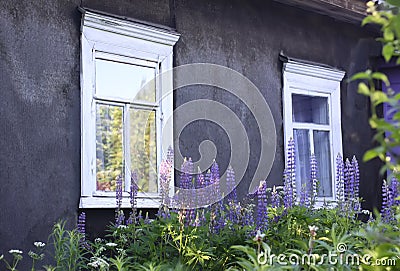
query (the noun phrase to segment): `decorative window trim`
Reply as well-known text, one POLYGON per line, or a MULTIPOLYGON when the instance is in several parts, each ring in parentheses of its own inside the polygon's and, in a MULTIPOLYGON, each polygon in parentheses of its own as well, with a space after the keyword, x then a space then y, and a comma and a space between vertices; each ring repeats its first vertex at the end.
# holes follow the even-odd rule
MULTIPOLYGON (((116 55, 121 58, 132 58, 142 61, 149 61, 157 64, 157 69, 164 72, 173 68, 173 47, 180 37, 177 33, 163 29, 96 13, 82 9, 81 36, 81 192, 79 208, 116 208, 115 193, 109 192, 96 191, 96 153, 95 132, 96 126, 95 117, 95 59, 96 53, 116 55)), ((157 119, 157 165, 160 166, 161 157, 166 155, 167 150, 162 149, 162 146, 173 146, 173 124, 172 120, 173 104, 173 98, 172 93, 165 93, 172 88, 173 82, 172 73, 170 72, 158 77, 161 82, 157 82, 157 99, 162 98, 159 107, 159 113, 157 119)), ((141 208, 158 208, 160 203, 160 196, 155 193, 139 193, 137 199, 137 206, 141 208)), ((129 192, 123 192, 122 208, 130 207, 129 192)), ((174 182, 173 175, 170 186, 170 193, 173 194, 174 182)))
MULTIPOLYGON (((342 153, 341 109, 340 94, 340 84, 345 74, 345 72, 332 68, 303 61, 293 59, 285 58, 283 65, 283 121, 284 131, 285 153, 287 153, 287 143, 293 136, 292 103, 292 94, 299 94, 311 96, 315 96, 328 97, 328 104, 330 124, 330 139, 331 155, 332 197, 317 197, 317 207, 322 205, 323 203, 336 200, 336 186, 335 182, 336 168, 335 158, 338 153, 342 153)), ((312 124, 305 124, 308 128, 313 125, 318 126, 318 124, 312 124)), ((285 162, 287 162, 287 157, 285 154, 285 162)))

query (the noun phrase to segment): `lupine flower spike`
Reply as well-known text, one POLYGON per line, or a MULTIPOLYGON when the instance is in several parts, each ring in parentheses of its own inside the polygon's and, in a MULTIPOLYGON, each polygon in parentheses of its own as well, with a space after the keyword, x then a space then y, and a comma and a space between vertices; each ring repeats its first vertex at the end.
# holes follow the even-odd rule
POLYGON ((236 190, 235 175, 235 174, 231 166, 229 166, 226 173, 227 183, 227 191, 231 191, 227 197, 229 209, 228 212, 228 220, 233 224, 238 224, 239 222, 240 210, 240 206, 238 203, 236 190))
POLYGON ((352 161, 353 170, 354 178, 354 199, 355 203, 354 206, 354 211, 358 211, 357 212, 361 211, 360 199, 359 190, 360 176, 359 171, 359 167, 358 162, 355 156, 353 156, 352 161))
POLYGON ((274 208, 276 208, 280 206, 280 202, 279 195, 277 191, 276 186, 273 186, 273 188, 271 194, 271 206, 274 208))
POLYGON ((399 197, 398 189, 398 182, 397 178, 393 176, 391 180, 390 189, 392 194, 393 200, 394 205, 396 206, 400 205, 400 200, 396 199, 399 197))
MULTIPOLYGON (((86 216, 85 212, 81 212, 78 217, 77 227, 77 231, 82 235, 81 241, 80 239, 81 244, 85 243, 86 237, 86 216)), ((35 245, 36 247, 36 244, 35 245)))
POLYGON ((308 187, 308 195, 309 197, 307 203, 307 207, 313 207, 315 203, 317 195, 318 195, 318 181, 317 177, 318 169, 317 161, 315 155, 311 155, 310 158, 310 177, 308 187))
POLYGON ((339 154, 338 153, 336 160, 336 191, 337 203, 339 207, 339 208, 342 212, 344 208, 345 195, 344 197, 344 165, 342 156, 339 154))
POLYGON ((129 197, 130 199, 131 211, 128 219, 127 222, 128 226, 130 224, 136 224, 137 220, 136 214, 137 204, 137 198, 138 188, 139 188, 137 184, 137 176, 136 172, 132 172, 131 176, 130 191, 129 197))
POLYGON ((296 184, 296 160, 295 145, 295 141, 292 139, 290 139, 288 144, 287 173, 289 176, 291 183, 292 188, 291 186, 293 200, 292 200, 294 203, 297 197, 296 194, 297 193, 296 184))
POLYGON ((263 232, 267 230, 268 226, 268 220, 267 199, 267 194, 266 189, 267 191, 267 186, 266 181, 262 181, 257 191, 257 200, 258 198, 257 205, 257 212, 256 229, 263 232))
POLYGON ((382 219, 385 223, 389 223, 392 219, 392 197, 391 192, 387 183, 386 180, 383 180, 382 191, 382 206, 381 213, 382 219))
POLYGON ((116 212, 116 227, 117 227, 123 224, 125 218, 122 208, 121 210, 122 204, 122 198, 123 182, 123 178, 120 176, 119 175, 116 181, 116 201, 117 205, 116 212))

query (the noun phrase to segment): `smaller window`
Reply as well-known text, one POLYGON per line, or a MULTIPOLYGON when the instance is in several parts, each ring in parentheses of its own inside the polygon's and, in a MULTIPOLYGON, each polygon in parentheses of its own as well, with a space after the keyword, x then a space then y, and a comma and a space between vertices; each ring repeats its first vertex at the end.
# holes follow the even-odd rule
POLYGON ((296 149, 296 184, 298 195, 302 186, 306 185, 307 181, 310 177, 310 155, 315 155, 318 165, 318 172, 319 188, 317 200, 335 200, 335 165, 334 161, 336 155, 342 152, 341 125, 340 100, 340 82, 344 76, 344 72, 322 66, 309 64, 304 62, 288 59, 284 64, 283 71, 284 82, 283 93, 284 135, 286 144, 290 138, 294 138, 296 149))

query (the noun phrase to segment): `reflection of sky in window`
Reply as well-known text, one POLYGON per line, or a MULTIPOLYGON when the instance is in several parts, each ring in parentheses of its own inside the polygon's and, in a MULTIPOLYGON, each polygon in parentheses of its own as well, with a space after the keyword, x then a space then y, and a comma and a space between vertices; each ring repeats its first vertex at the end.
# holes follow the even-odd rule
POLYGON ((100 59, 96 59, 96 95, 100 97, 111 98, 118 98, 126 100, 132 100, 136 96, 136 100, 142 100, 150 102, 155 102, 155 86, 154 81, 148 86, 137 95, 142 86, 155 77, 155 69, 153 68, 123 63, 100 59))

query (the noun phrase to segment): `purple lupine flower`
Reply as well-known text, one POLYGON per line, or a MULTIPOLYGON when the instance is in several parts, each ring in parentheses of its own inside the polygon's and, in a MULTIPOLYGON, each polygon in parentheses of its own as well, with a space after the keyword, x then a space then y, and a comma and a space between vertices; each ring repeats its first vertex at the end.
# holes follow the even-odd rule
POLYGON ((233 169, 229 164, 229 166, 226 173, 227 187, 227 191, 231 191, 227 197, 228 201, 236 204, 238 202, 237 197, 236 185, 235 178, 235 174, 233 169))
POLYGON ((187 210, 187 221, 189 225, 193 226, 195 223, 196 216, 196 212, 194 208, 196 201, 196 196, 195 184, 193 181, 193 171, 194 173, 193 163, 191 158, 189 158, 187 168, 189 175, 189 187, 191 192, 188 200, 189 206, 192 206, 191 208, 187 210))
POLYGON ((297 199, 296 192, 296 166, 295 147, 295 143, 293 139, 291 138, 288 143, 287 154, 287 163, 284 172, 283 177, 284 175, 284 204, 285 208, 291 208, 296 200, 297 199))
POLYGON ((393 218, 392 217, 392 197, 391 192, 387 183, 386 180, 383 180, 382 189, 382 206, 381 213, 382 219, 385 223, 389 223, 393 218))
POLYGON ((254 205, 252 204, 248 204, 243 208, 242 225, 245 226, 249 226, 251 227, 255 225, 254 218, 254 205))
POLYGON ((137 183, 138 181, 136 172, 132 172, 131 175, 130 190, 129 195, 131 210, 128 220, 126 221, 127 225, 133 224, 137 222, 136 212, 137 210, 137 196, 138 190, 139 188, 137 183))
POLYGON ((283 177, 284 175, 284 205, 285 209, 291 208, 293 205, 293 190, 292 183, 290 177, 290 175, 286 169, 284 171, 283 177))
POLYGON ((300 191, 300 197, 299 206, 308 207, 309 205, 309 198, 308 189, 306 185, 307 184, 302 184, 300 191))
POLYGON ((360 181, 359 166, 358 162, 355 156, 353 156, 352 160, 352 164, 354 179, 354 194, 353 198, 354 202, 354 211, 360 211, 361 209, 361 207, 359 197, 359 185, 360 181))
POLYGON ((116 201, 117 205, 116 212, 116 227, 122 225, 125 219, 124 213, 123 212, 121 208, 122 206, 122 202, 123 178, 120 176, 119 175, 116 181, 116 201))
POLYGON ((398 181, 396 177, 394 175, 391 180, 390 188, 393 200, 393 204, 396 206, 400 205, 400 200, 396 199, 399 197, 398 189, 398 181))
POLYGON ((151 220, 149 218, 148 212, 146 212, 145 219, 144 220, 144 224, 151 224, 151 220))
POLYGON ((297 198, 296 195, 297 191, 296 186, 296 160, 295 145, 295 141, 291 138, 288 143, 287 160, 287 173, 289 176, 291 184, 292 195, 293 197, 292 202, 295 202, 297 198))
POLYGON ((311 155, 310 158, 310 177, 308 187, 308 197, 306 205, 308 207, 313 207, 315 203, 317 195, 318 195, 318 181, 317 177, 318 171, 318 166, 317 161, 315 155, 311 155))
POLYGON ((181 170, 179 183, 179 187, 185 189, 189 189, 190 187, 191 177, 190 179, 190 174, 189 170, 190 170, 189 166, 189 162, 185 157, 184 160, 181 166, 181 170))
MULTIPOLYGON (((179 179, 179 188, 184 189, 189 189, 190 187, 190 177, 188 171, 188 163, 186 158, 185 157, 181 167, 179 179)), ((175 195, 175 198, 178 204, 181 208, 185 208, 187 204, 187 193, 183 192, 175 195)))
POLYGON ((134 213, 130 212, 127 220, 126 221, 126 225, 129 225, 134 224, 133 214, 134 213))
POLYGON ((122 201, 123 183, 123 178, 120 176, 118 176, 116 180, 116 204, 118 209, 120 209, 122 205, 122 201))
POLYGON ((354 197, 354 191, 355 187, 354 186, 355 182, 353 165, 352 164, 349 160, 350 159, 346 159, 345 166, 346 166, 345 175, 345 199, 348 203, 351 202, 354 197))
POLYGON ((215 216, 215 222, 213 226, 213 232, 219 232, 225 225, 224 211, 224 207, 220 189, 220 178, 219 167, 216 161, 214 160, 213 164, 212 164, 210 172, 211 172, 211 184, 215 186, 215 189, 213 190, 212 201, 215 202, 212 206, 212 211, 214 212, 215 216))
POLYGON ((195 186, 196 190, 197 188, 198 190, 196 194, 196 200, 197 206, 201 206, 205 203, 207 199, 205 198, 209 195, 205 195, 204 191, 205 190, 201 189, 206 187, 206 182, 204 176, 201 171, 199 167, 198 169, 198 173, 196 177, 195 186))
POLYGON ((160 165, 160 191, 161 201, 163 205, 167 205, 168 206, 170 204, 169 199, 169 194, 171 178, 172 168, 172 162, 168 160, 168 157, 167 160, 162 160, 161 164, 160 165))
MULTIPOLYGON (((195 187, 197 189, 196 198, 196 206, 203 206, 206 201, 207 201, 206 197, 207 197, 202 189, 206 186, 204 176, 201 171, 199 167, 198 169, 198 173, 196 178, 195 187)), ((197 208, 197 212, 196 219, 195 224, 203 225, 205 223, 204 208, 197 208)))
POLYGON ((170 218, 170 213, 168 207, 165 205, 160 205, 157 215, 157 217, 165 219, 170 218))
POLYGON ((340 210, 343 211, 344 207, 345 199, 344 176, 345 170, 342 156, 338 153, 336 160, 336 197, 338 205, 340 210))
POLYGON ((271 193, 271 206, 274 208, 276 208, 280 206, 280 202, 279 195, 277 191, 275 186, 274 185, 271 193))
POLYGON ((77 231, 81 234, 82 234, 81 243, 84 243, 86 238, 86 216, 85 212, 81 212, 78 217, 77 227, 77 231))
POLYGON ((267 185, 266 181, 262 181, 257 191, 257 200, 258 198, 257 205, 256 229, 261 231, 263 232, 267 230, 268 226, 268 220, 267 199, 267 185))
POLYGON ((170 146, 169 145, 167 152, 166 159, 168 163, 172 166, 173 166, 174 156, 174 152, 172 147, 170 146))
POLYGON ((228 194, 227 198, 228 204, 228 210, 227 219, 234 225, 239 223, 239 219, 241 210, 241 207, 237 199, 237 193, 236 189, 235 174, 233 168, 229 166, 226 173, 227 185, 227 191, 232 191, 228 194))
POLYGON ((191 190, 195 193, 193 185, 192 177, 193 169, 193 164, 191 158, 185 159, 181 167, 180 186, 183 190, 181 195, 179 198, 181 206, 184 210, 185 221, 186 225, 193 225, 195 218, 195 213, 194 209, 189 207, 193 205, 195 194, 189 194, 191 190))
POLYGON ((219 166, 218 165, 214 159, 212 166, 211 167, 211 181, 210 179, 211 184, 215 184, 215 189, 213 189, 212 197, 212 201, 215 202, 219 201, 219 199, 221 199, 219 182, 220 182, 219 166))
POLYGON ((225 220, 223 210, 223 205, 222 200, 212 205, 210 215, 211 213, 210 220, 210 231, 213 233, 219 233, 225 226, 225 220))

